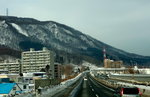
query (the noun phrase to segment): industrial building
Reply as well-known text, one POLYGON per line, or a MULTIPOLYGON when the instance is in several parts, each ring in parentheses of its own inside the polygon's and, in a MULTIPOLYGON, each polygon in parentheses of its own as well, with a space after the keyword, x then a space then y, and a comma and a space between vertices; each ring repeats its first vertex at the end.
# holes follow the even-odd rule
POLYGON ((104 67, 107 68, 121 68, 123 64, 123 61, 116 61, 108 59, 105 59, 104 62, 104 67))
POLYGON ((103 50, 104 62, 104 68, 121 68, 123 65, 123 61, 121 60, 117 61, 111 60, 106 58, 106 50, 104 46, 103 50))

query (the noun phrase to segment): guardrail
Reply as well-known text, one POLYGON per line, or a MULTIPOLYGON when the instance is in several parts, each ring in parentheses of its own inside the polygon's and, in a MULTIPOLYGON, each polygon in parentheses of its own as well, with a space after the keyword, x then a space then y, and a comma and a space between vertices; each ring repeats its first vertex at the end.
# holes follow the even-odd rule
POLYGON ((73 90, 70 94, 69 97, 76 97, 81 89, 83 81, 83 80, 84 79, 80 80, 80 82, 73 90))
POLYGON ((73 84, 78 80, 79 80, 79 79, 82 75, 82 73, 80 73, 80 74, 75 77, 76 78, 70 79, 65 81, 60 83, 61 84, 51 87, 53 88, 49 88, 46 90, 44 90, 40 93, 42 94, 36 94, 39 95, 39 97, 50 97, 56 94, 57 93, 58 93, 63 90, 69 86, 73 84))
POLYGON ((108 87, 110 87, 114 89, 121 86, 134 86, 140 88, 141 94, 142 92, 142 97, 150 97, 150 86, 147 85, 149 84, 142 84, 146 82, 137 83, 139 82, 132 80, 128 80, 115 78, 111 78, 111 80, 116 80, 116 82, 110 82, 109 80, 105 80, 103 79, 97 78, 93 75, 91 75, 91 77, 99 82, 104 85, 108 87))

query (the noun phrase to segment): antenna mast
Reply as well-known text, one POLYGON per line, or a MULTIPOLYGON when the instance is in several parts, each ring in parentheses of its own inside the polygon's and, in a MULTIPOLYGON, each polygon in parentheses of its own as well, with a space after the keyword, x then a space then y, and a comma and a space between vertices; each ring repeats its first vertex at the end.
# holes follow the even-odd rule
POLYGON ((8 12, 8 7, 6 10, 6 16, 8 16, 9 10, 8 12))

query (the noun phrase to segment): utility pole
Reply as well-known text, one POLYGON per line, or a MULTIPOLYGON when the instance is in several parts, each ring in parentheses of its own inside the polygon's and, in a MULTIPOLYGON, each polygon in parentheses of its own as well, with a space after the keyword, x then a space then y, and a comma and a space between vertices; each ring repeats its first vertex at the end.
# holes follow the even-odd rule
POLYGON ((103 62, 104 65, 103 65, 106 69, 107 67, 105 62, 106 60, 106 50, 104 46, 103 49, 103 59, 104 57, 103 62))

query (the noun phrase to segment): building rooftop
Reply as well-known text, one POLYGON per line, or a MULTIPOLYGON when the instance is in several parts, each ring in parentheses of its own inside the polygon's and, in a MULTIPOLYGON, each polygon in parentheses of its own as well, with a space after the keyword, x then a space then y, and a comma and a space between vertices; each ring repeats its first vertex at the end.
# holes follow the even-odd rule
POLYGON ((16 84, 17 83, 0 83, 0 94, 9 94, 10 92, 16 84))

